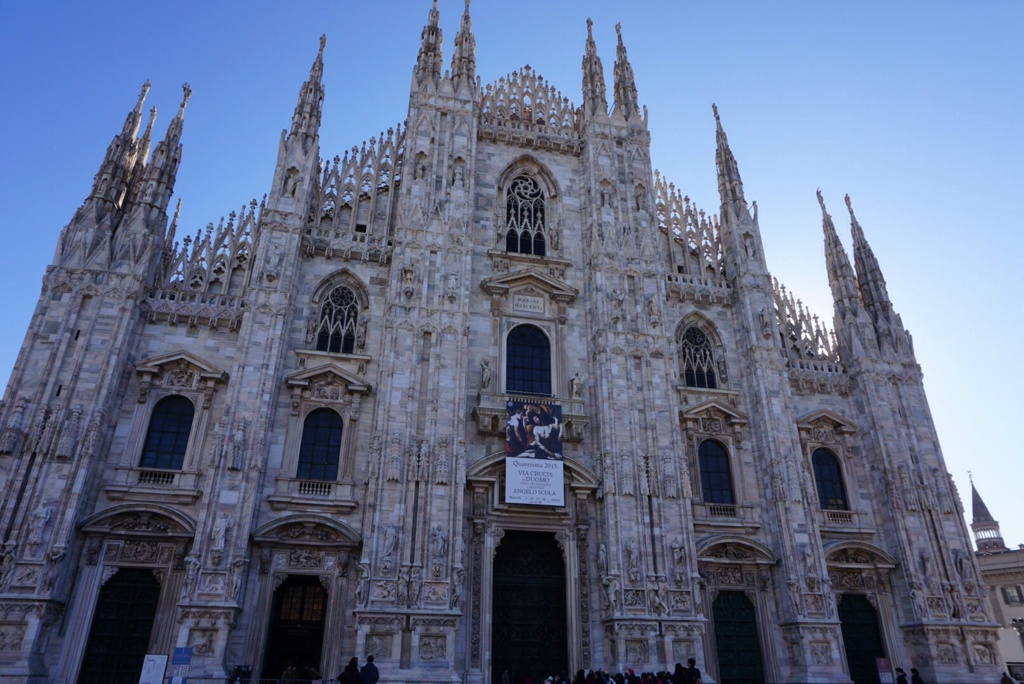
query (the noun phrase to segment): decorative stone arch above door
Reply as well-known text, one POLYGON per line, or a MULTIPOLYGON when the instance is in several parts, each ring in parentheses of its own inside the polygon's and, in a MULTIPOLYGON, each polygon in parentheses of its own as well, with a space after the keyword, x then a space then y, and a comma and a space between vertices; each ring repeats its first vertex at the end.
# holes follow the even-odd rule
MULTIPOLYGON (((291 575, 317 576, 327 595, 326 619, 323 636, 324 652, 322 664, 328 672, 341 670, 340 654, 327 645, 341 644, 346 610, 342 609, 347 603, 350 592, 350 570, 362 545, 362 537, 350 526, 338 520, 311 514, 295 514, 277 518, 262 525, 251 534, 256 558, 256 596, 250 603, 257 613, 255 634, 267 634, 271 618, 274 592, 291 575)), ((265 645, 261 638, 248 642, 246 656, 249 662, 262 664, 265 645)))

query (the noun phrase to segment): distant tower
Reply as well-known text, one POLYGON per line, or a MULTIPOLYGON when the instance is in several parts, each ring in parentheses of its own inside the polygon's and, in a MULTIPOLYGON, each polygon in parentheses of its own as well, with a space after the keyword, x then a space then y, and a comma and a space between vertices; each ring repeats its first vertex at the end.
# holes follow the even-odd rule
POLYGON ((975 536, 977 551, 981 553, 992 553, 1003 552, 1008 550, 1002 537, 999 524, 992 516, 974 485, 973 480, 971 482, 972 492, 972 520, 971 527, 975 536))

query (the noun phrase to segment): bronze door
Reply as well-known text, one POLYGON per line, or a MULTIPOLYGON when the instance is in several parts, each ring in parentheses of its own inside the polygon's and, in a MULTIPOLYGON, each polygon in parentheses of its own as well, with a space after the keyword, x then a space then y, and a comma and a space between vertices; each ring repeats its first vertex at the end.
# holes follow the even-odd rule
POLYGON ((261 677, 265 679, 274 678, 311 679, 328 678, 338 673, 319 673, 322 651, 325 613, 327 596, 318 576, 302 576, 290 575, 275 591, 267 645, 261 677))
POLYGON ((743 592, 731 591, 723 591, 718 594, 713 604, 714 629, 716 641, 720 684, 761 684, 764 680, 755 609, 751 602, 743 592))
POLYGON ((151 569, 120 569, 100 589, 78 680, 79 684, 136 684, 141 674, 160 595, 160 586, 151 569))
POLYGON ((845 594, 840 597, 838 610, 850 678, 857 684, 878 684, 879 680, 876 663, 876 659, 885 657, 882 637, 878 624, 877 613, 865 596, 857 594, 845 594))
POLYGON ((562 555, 552 533, 507 531, 502 539, 494 560, 494 582, 492 624, 492 682, 499 682, 505 668, 514 676, 518 672, 530 674, 535 682, 562 671, 568 671, 565 567, 562 555))

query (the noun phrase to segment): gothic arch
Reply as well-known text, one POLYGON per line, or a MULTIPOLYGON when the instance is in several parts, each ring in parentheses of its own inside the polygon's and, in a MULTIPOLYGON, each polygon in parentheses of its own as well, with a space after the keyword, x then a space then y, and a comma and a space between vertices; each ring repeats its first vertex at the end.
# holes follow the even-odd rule
POLYGON ((561 193, 558 181, 548 168, 535 157, 529 154, 523 154, 510 162, 501 173, 498 178, 496 184, 501 201, 499 205, 503 211, 505 190, 511 180, 520 175, 527 175, 536 179, 541 185, 546 198, 549 202, 555 200, 561 193))
POLYGON ((171 507, 155 504, 150 504, 144 507, 134 504, 120 504, 93 514, 82 521, 79 526, 82 531, 105 534, 191 538, 195 535, 197 527, 196 522, 189 516, 171 507))
POLYGON ((310 316, 318 312, 318 308, 328 293, 340 285, 345 285, 353 291, 360 309, 364 310, 368 308, 370 303, 369 292, 362 280, 348 269, 342 268, 323 278, 315 288, 311 301, 310 316))
POLYGON ((258 543, 269 544, 295 544, 307 546, 359 546, 362 542, 362 537, 350 526, 340 521, 322 516, 294 514, 278 518, 263 525, 252 533, 253 540, 258 543))
POLYGON ((684 316, 680 321, 676 327, 674 338, 678 346, 682 339, 682 336, 689 327, 696 327, 702 331, 709 339, 715 349, 716 353, 724 353, 724 343, 716 325, 707 317, 700 312, 694 311, 684 316))
POLYGON ((831 565, 857 565, 891 569, 896 567, 898 561, 892 556, 877 546, 864 542, 852 541, 840 541, 826 546, 825 550, 826 562, 831 565))
POLYGON ((722 561, 752 563, 759 565, 774 565, 779 561, 779 557, 768 547, 757 541, 742 536, 725 534, 709 537, 702 540, 696 544, 696 553, 699 561, 717 562, 722 561))

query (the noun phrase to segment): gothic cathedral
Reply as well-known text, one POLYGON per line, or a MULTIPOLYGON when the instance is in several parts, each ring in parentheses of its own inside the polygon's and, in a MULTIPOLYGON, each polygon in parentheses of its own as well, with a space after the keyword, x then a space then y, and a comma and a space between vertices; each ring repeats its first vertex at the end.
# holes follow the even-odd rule
POLYGON ((14 681, 137 682, 147 653, 188 659, 190 675, 309 679, 334 676, 352 656, 374 656, 385 682, 497 683, 505 670, 546 675, 562 670, 657 671, 694 657, 708 682, 879 682, 877 659, 921 671, 928 682, 994 682, 1001 668, 993 623, 955 488, 944 464, 910 337, 889 299, 883 274, 850 204, 852 263, 821 197, 825 256, 834 305, 833 333, 772 278, 765 261, 756 205, 747 205, 738 166, 716 109, 719 212, 707 214, 651 168, 649 128, 619 30, 610 105, 602 65, 588 21, 579 107, 527 66, 485 86, 477 74, 468 2, 445 70, 436 1, 422 30, 405 122, 336 157, 320 148, 324 38, 282 139, 267 196, 204 231, 184 236, 169 205, 181 156, 187 89, 162 141, 142 113, 148 82, 106 151, 88 197, 62 231, 0 410, 0 671, 14 681))

